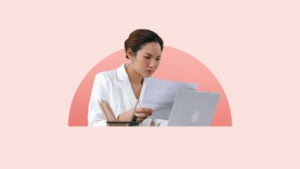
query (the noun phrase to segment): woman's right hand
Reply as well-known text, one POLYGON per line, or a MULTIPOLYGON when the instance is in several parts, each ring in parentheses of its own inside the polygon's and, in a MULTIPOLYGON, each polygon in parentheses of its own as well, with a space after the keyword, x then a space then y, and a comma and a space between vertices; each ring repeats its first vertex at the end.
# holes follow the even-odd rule
MULTIPOLYGON (((139 107, 135 109, 134 115, 138 116, 137 117, 137 122, 139 122, 139 123, 144 121, 145 119, 151 115, 152 115, 153 110, 150 108, 143 107, 139 107)), ((120 114, 119 115, 117 119, 119 121, 130 121, 131 119, 130 120, 133 110, 134 109, 131 109, 127 111, 120 114)))

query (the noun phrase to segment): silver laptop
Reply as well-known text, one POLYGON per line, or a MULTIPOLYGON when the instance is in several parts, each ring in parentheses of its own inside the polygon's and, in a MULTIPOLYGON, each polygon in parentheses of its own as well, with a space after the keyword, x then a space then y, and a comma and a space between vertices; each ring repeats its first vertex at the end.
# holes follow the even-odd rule
POLYGON ((215 113, 216 108, 221 94, 209 92, 203 92, 188 90, 179 90, 176 95, 174 103, 172 107, 171 112, 169 118, 168 126, 210 126, 215 113))

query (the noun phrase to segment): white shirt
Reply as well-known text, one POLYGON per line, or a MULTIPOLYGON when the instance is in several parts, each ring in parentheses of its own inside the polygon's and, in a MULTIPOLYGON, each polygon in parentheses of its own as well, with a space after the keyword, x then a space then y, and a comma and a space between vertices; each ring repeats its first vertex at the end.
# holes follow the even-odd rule
MULTIPOLYGON (((137 100, 134 93, 129 80, 128 75, 125 69, 126 65, 124 64, 118 68, 114 70, 102 72, 97 74, 95 78, 91 94, 88 111, 88 126, 107 126, 106 119, 99 106, 98 101, 103 100, 109 102, 110 105, 116 117, 120 114, 133 108, 137 100)), ((139 101, 142 102, 143 98, 144 90, 148 80, 152 78, 144 78, 143 85, 141 92, 139 101)), ((154 119, 155 125, 166 125, 168 121, 164 120, 154 119)), ((145 119, 139 126, 149 126, 152 119, 145 119)))

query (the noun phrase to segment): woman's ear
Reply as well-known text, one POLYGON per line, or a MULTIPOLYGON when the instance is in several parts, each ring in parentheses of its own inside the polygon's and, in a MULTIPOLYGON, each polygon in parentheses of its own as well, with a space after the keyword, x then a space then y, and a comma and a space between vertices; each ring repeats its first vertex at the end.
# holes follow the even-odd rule
POLYGON ((134 52, 129 48, 128 50, 127 48, 126 55, 128 56, 129 60, 131 60, 132 61, 135 57, 134 52))

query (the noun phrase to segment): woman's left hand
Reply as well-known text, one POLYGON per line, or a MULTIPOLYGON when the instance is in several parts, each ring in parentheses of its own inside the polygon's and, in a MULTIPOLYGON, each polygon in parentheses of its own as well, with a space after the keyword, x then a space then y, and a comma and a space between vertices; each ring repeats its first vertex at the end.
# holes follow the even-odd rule
POLYGON ((142 122, 148 117, 152 115, 153 110, 150 108, 143 107, 139 107, 137 108, 136 108, 134 113, 136 113, 133 115, 137 116, 137 120, 135 121, 139 122, 142 122))

